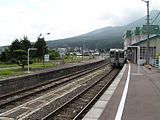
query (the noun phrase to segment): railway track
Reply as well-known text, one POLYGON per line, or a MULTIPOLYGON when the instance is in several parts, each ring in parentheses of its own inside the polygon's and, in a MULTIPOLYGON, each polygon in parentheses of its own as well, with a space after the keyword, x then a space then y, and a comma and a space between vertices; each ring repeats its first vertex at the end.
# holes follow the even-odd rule
MULTIPOLYGON (((10 108, 9 106, 9 109, 13 108, 11 111, 13 110, 14 111, 14 107, 17 107, 14 105, 16 101, 19 104, 16 104, 17 106, 23 103, 20 102, 24 99, 26 99, 26 97, 31 96, 45 90, 45 91, 53 87, 58 86, 62 84, 72 80, 76 78, 81 77, 84 75, 94 71, 98 69, 103 67, 109 63, 107 61, 105 64, 98 66, 94 67, 94 69, 92 68, 74 73, 74 74, 62 77, 59 79, 55 79, 48 82, 48 84, 45 83, 41 84, 42 86, 39 85, 23 91, 18 91, 17 93, 9 94, 11 95, 2 96, 0 99, 0 107, 3 108, 8 108, 8 104, 9 105, 13 106, 10 108), (28 90, 30 91, 27 91, 28 90)), ((0 117, 1 118, 3 118, 3 116, 7 116, 6 115, 2 113, 3 111, 1 112, 0 117)), ((6 114, 10 114, 10 109, 9 112, 6 114)), ((23 111, 21 108, 19 111, 23 111)), ((16 114, 14 113, 15 115, 13 116, 16 116, 16 114)), ((32 104, 33 103, 29 104, 32 105, 32 104)), ((41 102, 44 100, 40 101, 41 102)), ((35 103, 38 104, 40 103, 35 103)), ((5 113, 5 110, 4 112, 5 113)))
POLYGON ((16 91, 16 92, 1 96, 0 97, 0 107, 5 107, 5 106, 21 99, 32 95, 35 94, 40 93, 38 92, 44 91, 56 86, 72 80, 77 78, 83 75, 87 74, 100 68, 106 65, 107 64, 109 63, 107 62, 99 66, 95 66, 94 68, 91 68, 76 72, 72 74, 68 75, 55 79, 53 79, 44 83, 39 84, 35 86, 33 86, 27 89, 16 91))
POLYGON ((46 116, 41 119, 43 120, 74 120, 81 119, 88 109, 91 107, 104 91, 110 84, 115 77, 119 71, 118 69, 113 69, 111 70, 96 81, 85 89, 79 93, 71 99, 62 105, 46 116))

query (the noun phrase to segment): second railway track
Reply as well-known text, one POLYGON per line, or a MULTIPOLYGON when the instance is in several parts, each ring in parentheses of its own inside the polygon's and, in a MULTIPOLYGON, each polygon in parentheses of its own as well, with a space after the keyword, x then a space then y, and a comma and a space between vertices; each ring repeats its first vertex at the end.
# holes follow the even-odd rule
POLYGON ((113 69, 103 76, 96 81, 85 89, 78 94, 67 102, 49 114, 43 118, 41 119, 44 120, 74 120, 81 119, 86 111, 95 101, 109 85, 112 81, 119 71, 118 69, 113 69))
MULTIPOLYGON (((4 112, 2 111, 0 115, 0 119, 3 119, 1 120, 8 118, 8 119, 10 118, 19 119, 23 119, 27 118, 32 119, 32 117, 29 117, 33 115, 27 113, 31 112, 32 110, 36 113, 37 112, 32 109, 34 109, 40 106, 43 106, 43 102, 44 104, 45 102, 44 106, 45 105, 51 106, 48 104, 54 101, 49 99, 51 98, 49 97, 55 97, 55 100, 56 102, 54 106, 55 106, 55 108, 59 107, 61 103, 61 101, 59 105, 59 100, 56 101, 56 99, 59 99, 61 92, 60 91, 62 90, 55 92, 53 96, 53 94, 51 95, 47 95, 49 96, 45 98, 41 98, 41 100, 37 100, 36 102, 29 102, 31 103, 26 102, 25 106, 21 105, 12 109, 9 106, 9 110, 8 107, 8 106, 6 107, 6 103, 3 105, 8 109, 8 111, 4 112), (57 94, 59 97, 56 97, 57 94), (47 103, 45 103, 46 101, 47 103), (23 117, 24 116, 26 117, 23 117)), ((91 72, 96 71, 96 70, 105 66, 108 65, 108 62, 100 66, 96 66, 93 70, 93 68, 87 71, 85 70, 81 73, 82 72, 77 73, 79 74, 71 75, 70 78, 64 78, 65 80, 63 81, 70 79, 74 79, 74 77, 77 78, 79 77, 79 79, 85 74, 87 74, 91 72)), ((77 89, 76 88, 72 88, 71 90, 69 85, 67 89, 64 91, 68 91, 64 94, 70 94, 69 91, 70 93, 73 89, 77 89)), ((37 117, 33 118, 34 119, 36 118, 41 119, 45 116, 46 116, 46 113, 38 115, 41 117, 37 117)), ((90 79, 95 77, 95 75, 91 75, 93 74, 87 76, 89 77, 85 79, 90 79)), ((69 100, 67 99, 70 99, 70 97, 66 98, 63 94, 64 98, 63 99, 67 98, 66 99, 66 100, 63 100, 64 102, 69 100)), ((104 67, 107 72, 109 69, 109 67, 104 67), (106 69, 107 68, 107 70, 106 69)), ((44 89, 48 89, 43 86, 44 87, 39 87, 43 90, 44 89)), ((35 89, 34 91, 38 93, 39 92, 38 90, 40 89, 35 89)), ((32 94, 30 91, 28 95, 25 96, 33 95, 32 94)), ((14 99, 12 102, 11 100, 11 104, 13 101, 13 108, 14 106, 14 102, 15 104, 14 99)), ((83 86, 84 86, 84 88, 86 83, 83 83, 82 87, 83 86)), ((57 81, 55 82, 58 84, 61 82, 57 81)), ((82 80, 84 82, 88 80, 82 80)), ((77 81, 77 83, 79 82, 81 81, 77 81)), ((24 97, 22 96, 22 98, 26 98, 24 97)), ((53 85, 48 86, 50 87, 53 85)), ((75 96, 74 94, 72 97, 75 96)), ((75 94, 77 94, 76 91, 75 94)), ((22 104, 21 101, 20 104, 22 104)), ((51 81, 50 83, 52 83, 51 81)), ((36 99, 35 97, 34 99, 36 99)), ((11 105, 12 107, 12 104, 11 105)))
POLYGON ((37 94, 41 92, 49 89, 56 86, 64 83, 77 78, 81 76, 89 73, 106 65, 107 64, 109 63, 107 62, 99 66, 94 66, 96 67, 86 69, 81 71, 76 72, 72 74, 64 76, 59 78, 53 79, 43 83, 39 84, 35 86, 30 87, 27 89, 17 91, 13 93, 2 96, 0 96, 0 106, 1 108, 13 103, 14 102, 19 101, 17 100, 23 99, 34 94, 37 94))

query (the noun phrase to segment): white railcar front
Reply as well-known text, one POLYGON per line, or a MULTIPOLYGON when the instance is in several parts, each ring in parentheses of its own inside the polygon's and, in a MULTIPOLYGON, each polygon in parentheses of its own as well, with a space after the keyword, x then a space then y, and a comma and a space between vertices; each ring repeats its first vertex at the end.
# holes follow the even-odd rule
POLYGON ((109 51, 110 57, 110 63, 112 67, 122 67, 123 66, 125 61, 124 54, 124 50, 122 49, 110 49, 110 53, 109 51))

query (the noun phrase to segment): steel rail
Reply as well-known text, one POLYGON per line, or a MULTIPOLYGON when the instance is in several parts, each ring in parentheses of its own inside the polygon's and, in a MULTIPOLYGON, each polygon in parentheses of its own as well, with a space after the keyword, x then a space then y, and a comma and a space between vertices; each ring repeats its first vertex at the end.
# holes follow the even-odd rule
MULTIPOLYGON (((109 73, 107 73, 101 77, 95 82, 91 85, 82 91, 70 100, 55 110, 47 115, 48 116, 43 117, 42 120, 46 120, 51 119, 52 115, 53 116, 60 111, 61 111, 61 109, 65 108, 67 105, 71 103, 75 100, 79 98, 79 96, 87 92, 87 91, 98 83, 113 71, 113 69, 109 71, 107 72, 109 73)), ((78 117, 74 119, 76 119, 79 117, 77 116, 78 117)), ((80 112, 79 114, 81 114, 80 112)))
MULTIPOLYGON (((33 89, 40 86, 44 85, 57 80, 66 78, 67 77, 77 74, 78 74, 86 70, 88 70, 86 69, 84 70, 78 71, 71 74, 65 75, 64 76, 53 79, 50 80, 42 83, 40 83, 36 85, 32 86, 22 89, 12 92, 5 94, 0 96, 0 99, 2 99, 9 96, 18 94, 19 92, 23 92, 27 91, 31 89, 33 89)), ((92 68, 90 68, 87 69, 91 69, 92 68)))
POLYGON ((112 76, 114 77, 110 79, 106 84, 97 94, 84 108, 73 118, 73 120, 77 120, 83 118, 81 117, 85 117, 83 115, 87 112, 88 112, 89 109, 100 97, 110 85, 111 84, 113 80, 116 76, 112 76))
POLYGON ((4 101, 0 103, 0 105, 1 107, 14 102, 21 99, 32 95, 38 93, 42 91, 44 91, 56 86, 64 83, 77 78, 83 75, 87 74, 100 68, 103 67, 109 63, 107 62, 99 66, 98 65, 93 68, 89 68, 81 71, 76 72, 72 74, 64 76, 59 78, 53 79, 48 82, 43 83, 34 87, 23 91, 19 91, 16 93, 0 98, 0 102, 1 101, 3 100, 4 101), (20 97, 14 97, 15 98, 9 101, 5 100, 5 101, 2 99, 7 99, 15 95, 16 96, 18 95, 16 94, 24 94, 24 92, 28 92, 30 93, 24 95, 20 95, 20 97), (48 87, 41 87, 53 83, 57 81, 61 81, 60 80, 62 81, 48 87), (38 89, 39 87, 39 90, 35 90, 33 89, 38 89), (29 92, 29 91, 30 90, 33 92, 29 92), (65 79, 64 81, 62 80, 65 79))

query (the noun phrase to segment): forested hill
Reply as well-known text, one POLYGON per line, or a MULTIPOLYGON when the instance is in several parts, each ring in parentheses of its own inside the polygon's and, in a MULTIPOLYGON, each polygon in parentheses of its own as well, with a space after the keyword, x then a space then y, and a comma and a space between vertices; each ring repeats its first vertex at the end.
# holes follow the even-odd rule
MULTIPOLYGON (((48 47, 50 48, 67 47, 82 46, 83 43, 86 48, 94 49, 97 48, 105 49, 116 48, 122 48, 123 46, 123 42, 122 38, 125 31, 129 29, 133 29, 134 27, 141 26, 145 24, 146 24, 146 17, 143 17, 131 23, 124 26, 109 27, 101 28, 103 29, 98 29, 94 31, 81 35, 69 38, 64 39, 47 41, 48 47)), ((160 11, 158 10, 154 10, 150 12, 150 17, 153 21, 157 15, 160 11)), ((160 25, 160 15, 154 22, 153 24, 157 24, 160 25)), ((151 22, 152 24, 152 21, 151 22)))

